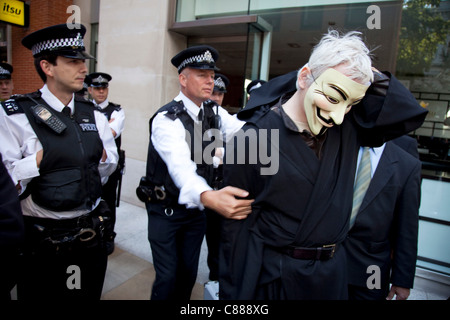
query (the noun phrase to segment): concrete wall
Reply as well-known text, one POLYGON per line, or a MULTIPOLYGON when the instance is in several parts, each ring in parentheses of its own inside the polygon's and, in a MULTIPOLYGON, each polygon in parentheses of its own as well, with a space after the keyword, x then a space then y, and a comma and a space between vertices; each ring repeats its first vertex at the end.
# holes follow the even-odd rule
POLYGON ((122 138, 122 148, 127 152, 126 171, 123 179, 121 199, 137 205, 144 205, 136 198, 135 191, 141 176, 145 174, 145 167, 149 137, 148 128, 148 121, 157 109, 175 97, 179 91, 178 74, 175 68, 171 65, 170 60, 176 53, 186 47, 186 38, 168 31, 168 24, 171 19, 171 1, 156 1, 138 0, 126 2, 119 0, 104 0, 100 2, 99 19, 99 35, 97 71, 109 73, 113 78, 110 83, 109 100, 119 104, 124 108, 126 116, 125 127, 122 138))

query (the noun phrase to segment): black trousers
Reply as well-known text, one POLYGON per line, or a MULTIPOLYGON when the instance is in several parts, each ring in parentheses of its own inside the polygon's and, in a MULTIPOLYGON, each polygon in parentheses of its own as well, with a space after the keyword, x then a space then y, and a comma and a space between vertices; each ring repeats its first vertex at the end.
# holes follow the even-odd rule
POLYGON ((166 208, 159 204, 154 204, 146 203, 148 215, 148 237, 151 247, 155 272, 155 279, 152 287, 151 300, 189 300, 195 283, 197 274, 201 245, 205 234, 206 224, 205 214, 197 209, 188 209, 178 206, 174 208, 166 208))
POLYGON ((221 225, 222 217, 216 212, 205 208, 206 220, 207 218, 206 237, 205 237, 208 249, 207 262, 210 271, 209 276, 209 280, 215 281, 219 281, 219 263, 220 241, 221 225))
MULTIPOLYGON (((17 290, 18 300, 99 300, 101 296, 107 264, 107 256, 101 232, 102 226, 85 225, 82 227, 92 227, 96 232, 96 236, 87 241, 64 241, 57 245, 48 240, 49 234, 52 239, 65 239, 58 236, 66 235, 68 239, 77 233, 71 224, 78 219, 71 219, 60 223, 52 219, 47 219, 24 217, 25 225, 25 244, 23 248, 23 253, 20 263, 20 273, 17 283, 17 290)), ((88 219, 90 221, 91 215, 87 215, 88 219)))
POLYGON ((116 170, 110 175, 106 184, 102 186, 102 198, 107 204, 109 208, 110 212, 110 219, 108 227, 108 230, 106 230, 107 240, 113 240, 115 236, 114 229, 115 224, 116 220, 116 208, 117 194, 118 182, 121 175, 120 170, 116 170))

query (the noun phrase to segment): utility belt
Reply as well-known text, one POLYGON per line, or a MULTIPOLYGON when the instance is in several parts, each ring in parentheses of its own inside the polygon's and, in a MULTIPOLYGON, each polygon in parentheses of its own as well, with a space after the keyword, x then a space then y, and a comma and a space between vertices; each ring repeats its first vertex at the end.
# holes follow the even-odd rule
POLYGON ((34 253, 62 253, 82 248, 91 248, 104 245, 103 240, 105 225, 109 219, 109 209, 106 203, 102 200, 97 207, 91 212, 75 218, 67 219, 53 219, 24 216, 24 220, 26 232, 26 236, 25 251, 30 251, 34 253))
POLYGON ((185 210, 187 206, 178 204, 178 195, 174 195, 166 189, 163 185, 159 186, 155 184, 148 180, 146 176, 143 176, 136 190, 136 194, 139 200, 145 203, 157 204, 161 206, 164 210, 164 214, 167 216, 172 216, 175 210, 181 209, 185 210))
POLYGON ((173 195, 167 191, 163 184, 159 186, 153 183, 144 175, 140 180, 139 184, 136 190, 136 194, 139 200, 145 203, 156 203, 163 204, 168 206, 177 204, 177 198, 179 197, 173 195))
POLYGON ((324 245, 320 247, 310 248, 304 247, 288 246, 279 248, 275 248, 275 250, 287 255, 291 257, 296 259, 307 260, 327 260, 332 259, 336 251, 337 245, 335 244, 331 244, 329 245, 324 245))

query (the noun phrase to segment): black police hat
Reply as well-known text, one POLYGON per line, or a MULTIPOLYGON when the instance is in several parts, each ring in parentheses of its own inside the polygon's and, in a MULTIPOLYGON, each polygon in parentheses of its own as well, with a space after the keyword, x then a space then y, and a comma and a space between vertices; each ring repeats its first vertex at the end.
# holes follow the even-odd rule
POLYGON ((268 82, 263 80, 257 79, 258 80, 254 80, 248 84, 247 89, 246 87, 247 94, 250 94, 252 90, 254 90, 260 87, 265 83, 268 82))
POLYGON ((95 72, 86 76, 85 81, 86 84, 91 87, 102 87, 106 88, 109 86, 109 82, 112 78, 109 74, 100 72, 95 72))
POLYGON ((215 75, 214 86, 214 91, 217 91, 225 93, 227 92, 226 87, 228 86, 229 82, 229 80, 225 75, 216 73, 215 75))
POLYGON ((181 73, 182 70, 187 67, 198 69, 208 69, 217 71, 219 70, 215 65, 219 55, 216 49, 210 46, 204 45, 200 45, 187 48, 176 55, 171 59, 171 63, 178 69, 178 73, 181 73))
POLYGON ((94 57, 87 53, 84 46, 83 39, 87 29, 80 23, 79 28, 69 29, 67 24, 60 24, 41 29, 28 35, 22 39, 22 44, 27 48, 31 50, 34 57, 38 57, 46 53, 53 53, 59 56, 75 59, 94 59, 94 57))
POLYGON ((13 71, 13 67, 10 64, 3 62, 1 63, 0 64, 0 79, 11 79, 11 76, 13 71))

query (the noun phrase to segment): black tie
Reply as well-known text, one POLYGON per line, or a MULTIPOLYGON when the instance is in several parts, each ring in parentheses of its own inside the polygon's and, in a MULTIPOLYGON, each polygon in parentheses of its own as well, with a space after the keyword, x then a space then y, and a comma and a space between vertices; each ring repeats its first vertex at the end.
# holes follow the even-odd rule
POLYGON ((198 121, 203 121, 204 116, 203 111, 204 110, 200 108, 200 110, 198 114, 198 121))
POLYGON ((68 116, 69 118, 71 114, 71 110, 70 107, 66 106, 65 106, 62 111, 62 113, 68 116))

